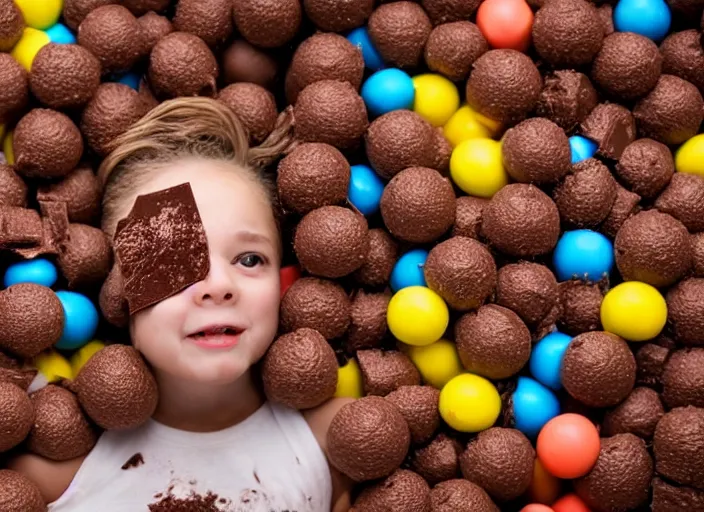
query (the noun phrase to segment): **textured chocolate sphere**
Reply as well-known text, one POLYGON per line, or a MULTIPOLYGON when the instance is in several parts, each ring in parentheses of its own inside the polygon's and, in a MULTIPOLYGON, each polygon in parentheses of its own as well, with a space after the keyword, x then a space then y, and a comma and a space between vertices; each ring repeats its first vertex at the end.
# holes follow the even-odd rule
POLYGON ((24 181, 15 171, 12 166, 0 163, 0 188, 3 192, 0 195, 0 205, 26 208, 27 204, 27 186, 24 181))
POLYGON ((662 57, 655 43, 650 39, 642 35, 630 32, 615 32, 604 39, 602 48, 596 56, 592 65, 591 78, 600 89, 609 95, 622 100, 631 100, 644 96, 655 87, 662 69, 662 57))
POLYGON ((29 79, 28 74, 24 68, 10 55, 5 53, 0 53, 0 123, 8 122, 12 117, 21 113, 25 108, 29 101, 29 79))
POLYGON ((349 0, 342 2, 331 0, 303 0, 303 7, 308 18, 322 31, 335 32, 345 32, 363 25, 372 13, 374 8, 375 0, 349 0))
POLYGON ((393 350, 368 349, 358 351, 356 355, 362 376, 365 395, 385 396, 403 386, 418 386, 421 382, 420 374, 410 358, 401 352, 393 350))
POLYGON ((33 61, 30 77, 30 86, 33 94, 45 105, 54 109, 73 108, 82 106, 90 100, 100 85, 101 66, 99 60, 83 47, 71 44, 56 44, 50 43, 40 50, 33 61))
POLYGON ((291 285, 282 298, 280 309, 280 321, 283 332, 289 332, 304 328, 314 329, 328 339, 336 338, 345 334, 350 323, 350 301, 344 289, 338 284, 332 281, 310 277, 304 277, 297 280, 291 285))
POLYGON ((569 141, 565 133, 558 125, 547 119, 538 117, 525 120, 507 131, 503 136, 502 145, 503 164, 506 171, 514 180, 523 183, 545 184, 558 181, 569 172, 571 164, 571 153, 569 141))
POLYGON ((78 128, 68 116, 57 111, 46 109, 33 109, 20 120, 14 130, 13 143, 15 159, 15 167, 18 173, 27 178, 61 178, 67 175, 76 167, 80 160, 84 149, 82 136, 78 128))
POLYGON ((704 231, 704 177, 696 175, 676 172, 672 177, 668 185, 656 199, 655 206, 659 211, 670 215, 682 222, 691 233, 704 231))
POLYGON ((601 434, 606 437, 618 434, 630 433, 645 439, 650 439, 653 435, 656 425, 665 412, 658 394, 655 390, 645 387, 636 387, 624 401, 615 408, 606 413, 603 421, 601 434))
POLYGON ((202 39, 192 34, 181 32, 174 32, 159 40, 152 50, 150 55, 148 73, 150 84, 156 95, 165 98, 172 98, 180 96, 204 96, 213 97, 216 92, 216 79, 219 71, 217 61, 209 48, 202 39))
POLYGON ((617 234, 614 244, 616 265, 624 279, 640 281, 659 287, 669 286, 682 278, 692 265, 692 253, 688 232, 685 226, 672 216, 653 210, 641 212, 626 220, 617 234))
POLYGON ((277 183, 278 193, 284 207, 303 214, 322 206, 338 204, 346 200, 350 178, 350 166, 341 152, 331 145, 320 143, 302 143, 278 163, 277 183))
POLYGON ((0 473, 0 506, 4 510, 15 512, 45 512, 47 507, 39 487, 31 480, 19 472, 2 469, 0 473))
POLYGON ((237 39, 222 53, 222 73, 225 83, 247 82, 256 84, 266 88, 271 87, 277 75, 278 67, 276 60, 266 52, 253 46, 243 39, 237 39))
POLYGON ((574 488, 576 493, 592 510, 600 512, 612 512, 624 510, 634 510, 648 501, 650 483, 653 476, 653 462, 643 440, 631 434, 620 434, 601 440, 599 456, 593 468, 584 476, 574 481, 574 488))
POLYGON ((455 339, 460 359, 464 367, 470 372, 492 379, 498 380, 510 377, 516 374, 523 368, 530 358, 531 344, 530 332, 522 320, 512 310, 492 304, 481 306, 476 312, 470 312, 462 316, 455 324, 455 339))
POLYGON ((179 0, 177 4, 173 22, 175 30, 195 34, 211 47, 216 47, 226 41, 231 35, 233 31, 233 22, 232 17, 233 3, 228 0, 179 0))
POLYGON ((688 405, 704 408, 704 348, 681 349, 672 353, 667 362, 662 377, 663 391, 662 395, 665 403, 669 408, 689 406, 688 405))
POLYGON ((374 120, 370 125, 365 135, 365 144, 366 154, 372 167, 383 178, 390 179, 404 169, 416 166, 432 168, 434 161, 433 149, 435 136, 432 126, 419 115, 409 110, 401 109, 385 114, 374 120))
POLYGON ((463 451, 462 444, 458 441, 440 432, 430 443, 423 447, 416 449, 413 454, 411 464, 412 469, 424 478, 429 484, 434 485, 455 478, 459 475, 459 454, 463 451))
POLYGON ((451 233, 452 236, 462 236, 477 239, 479 239, 480 235, 483 209, 488 203, 487 199, 469 196, 461 196, 456 198, 456 210, 455 219, 451 233))
POLYGON ((531 59, 523 53, 509 49, 499 49, 486 52, 474 62, 472 71, 466 86, 466 96, 468 104, 480 113, 503 124, 513 124, 521 121, 533 110, 539 99, 542 86, 542 81, 539 71, 531 59))
POLYGON ((532 30, 532 42, 541 58, 555 67, 575 67, 589 64, 601 49, 604 36, 603 24, 595 6, 586 0, 561 0, 547 2, 536 12, 532 30))
POLYGON ((675 408, 664 415, 657 425, 653 440, 653 447, 656 463, 656 471, 664 477, 678 484, 694 487, 700 490, 704 490, 704 459, 700 456, 704 448, 704 408, 689 407, 675 408))
POLYGON ((637 103, 633 111, 639 134, 644 137, 649 137, 669 145, 679 144, 696 135, 704 117, 704 100, 698 89, 691 83, 673 75, 663 74, 654 89, 637 103))
POLYGON ((355 501, 353 510, 360 512, 382 510, 407 511, 430 512, 430 488, 427 482, 419 475, 407 469, 398 469, 387 478, 366 488, 364 488, 355 501))
POLYGON ((380 346, 387 333, 387 310, 391 295, 387 293, 367 293, 360 288, 356 293, 351 303, 350 312, 350 324, 346 338, 346 345, 349 351, 353 351, 365 348, 375 348, 380 346))
POLYGON ((556 205, 546 194, 536 187, 524 184, 511 184, 504 187, 495 194, 483 210, 482 233, 500 252, 517 257, 531 257, 549 253, 556 246, 560 231, 560 217, 556 205))
POLYGON ((387 284, 398 256, 398 245, 389 234, 387 231, 382 228, 369 229, 369 251, 365 263, 356 271, 354 276, 359 283, 365 286, 372 287, 379 287, 387 284))
POLYGON ((90 148, 99 155, 106 156, 113 148, 112 142, 127 130, 148 112, 148 107, 137 91, 124 84, 108 82, 100 85, 95 94, 83 111, 81 118, 81 130, 90 148))
POLYGON ((697 490, 686 486, 672 485, 656 477, 652 482, 653 491, 652 496, 651 510, 654 512, 669 512, 679 508, 685 510, 695 510, 704 509, 704 491, 697 490))
POLYGON ((352 85, 347 82, 332 80, 321 80, 307 86, 299 95, 295 104, 294 113, 296 121, 295 128, 296 137, 301 141, 314 142, 322 142, 330 144, 341 149, 345 149, 357 147, 369 124, 366 107, 363 100, 352 85))
POLYGON ((609 213, 599 229, 604 234, 612 239, 614 239, 618 231, 625 221, 640 210, 639 203, 641 199, 639 195, 627 190, 619 184, 616 185, 616 198, 609 213))
POLYGON ((596 227, 606 218, 611 210, 616 198, 617 184, 608 168, 597 159, 591 158, 572 166, 569 173, 564 179, 553 191, 553 198, 560 214, 561 219, 565 224, 577 227, 596 227))
POLYGON ((617 103, 602 103, 595 106, 581 124, 580 128, 581 134, 598 144, 597 155, 611 159, 619 159, 623 151, 636 137, 636 126, 634 118, 630 111, 617 103))
POLYGON ((491 497, 500 502, 513 500, 525 492, 528 488, 532 479, 535 456, 535 452, 529 440, 518 430, 509 428, 493 427, 479 433, 477 437, 468 443, 466 451, 460 456, 460 466, 464 478, 482 487, 491 497))
POLYGON ((312 274, 322 277, 337 278, 350 274, 362 266, 369 248, 368 229, 367 221, 363 216, 343 207, 335 206, 324 206, 306 214, 298 224, 294 239, 294 250, 303 268, 312 274))
POLYGON ((429 243, 441 237, 451 226, 454 220, 456 201, 452 185, 435 170, 423 167, 409 167, 396 175, 384 188, 380 204, 380 210, 384 223, 391 234, 404 241, 415 243, 429 243))
POLYGON ((388 400, 397 406, 408 423, 411 434, 411 441, 415 444, 423 444, 431 439, 440 425, 439 403, 440 391, 431 386, 413 385, 400 387, 386 396, 388 400))
POLYGON ((59 268, 66 279, 70 289, 80 289, 100 286, 102 282, 106 279, 110 269, 112 254, 109 240, 103 231, 96 227, 80 224, 70 224, 67 229, 66 238, 62 245, 62 249, 58 259, 59 268))
POLYGON ((453 237, 432 248, 423 267, 424 276, 428 287, 437 293, 454 309, 462 311, 479 308, 494 290, 496 283, 496 265, 490 252, 483 244, 474 239, 463 237, 453 237))
POLYGON ((0 442, 0 453, 7 451, 22 443, 28 435, 32 427, 35 417, 33 405, 26 392, 18 386, 10 382, 0 381, 0 405, 2 405, 3 415, 0 421, 0 428, 2 428, 3 436, 0 442))
POLYGON ((588 115, 598 102, 598 97, 597 93, 588 77, 582 73, 571 70, 557 70, 545 77, 543 86, 536 109, 537 115, 547 118, 555 123, 566 132, 570 132, 586 119, 588 115))
POLYGON ((666 298, 668 309, 668 321, 676 340, 681 343, 688 346, 704 346, 704 279, 698 278, 689 278, 683 280, 668 291, 666 298))
POLYGON ((175 30, 174 29, 173 25, 167 17, 159 15, 152 11, 151 11, 138 18, 143 34, 146 46, 150 52, 159 40, 175 30))
POLYGON ((534 326, 544 319, 558 303, 559 299, 558 285, 554 274, 546 266, 529 262, 521 262, 507 265, 499 269, 496 292, 496 303, 512 310, 529 326, 534 326))
POLYGON ((16 4, 11 1, 5 0, 0 3, 0 52, 9 52, 21 38, 25 25, 22 13, 16 4))
POLYGON ((626 342, 618 336, 602 331, 582 333, 572 339, 564 355, 561 372, 562 385, 573 398, 590 407, 610 407, 618 404, 630 394, 634 387, 636 375, 636 361, 626 342))
POLYGON ((336 80, 348 82, 358 91, 362 81, 364 70, 364 62, 361 51, 343 36, 332 33, 316 33, 302 42, 294 53, 286 76, 285 89, 288 102, 294 105, 300 92, 307 86, 320 80, 336 80))
POLYGON ((432 24, 422 7, 415 3, 408 1, 398 1, 381 5, 374 10, 368 21, 368 31, 370 37, 386 64, 402 68, 417 66, 421 60, 425 46, 432 29, 432 24))
POLYGON ((466 79, 469 75, 472 65, 478 58, 489 50, 488 43, 479 29, 474 23, 462 20, 438 25, 431 31, 426 44, 424 54, 425 61, 430 70, 443 75, 453 81, 461 81, 466 79))
POLYGON ((368 396, 344 405, 333 418, 327 433, 328 454, 331 464, 340 471, 356 481, 371 480, 387 476, 399 468, 405 457, 410 444, 410 435, 409 428, 398 407, 382 397, 368 396))
POLYGON ((663 73, 677 76, 690 82, 698 88, 700 93, 704 94, 704 46, 701 42, 701 34, 696 30, 692 29, 671 33, 661 44, 660 49, 663 59, 662 69, 663 73))
POLYGON ((634 141, 625 148, 615 168, 618 176, 632 191, 645 198, 654 198, 665 188, 670 181, 674 173, 674 162, 672 154, 667 146, 651 139, 644 138, 634 141))
POLYGON ((664 367, 670 352, 668 348, 652 343, 647 343, 640 347, 636 352, 637 374, 637 384, 653 387, 659 387, 661 376, 664 370, 664 367))
POLYGON ((140 58, 146 54, 147 44, 142 32, 141 26, 133 14, 127 9, 120 5, 105 5, 89 12, 78 28, 77 39, 79 44, 89 50, 100 62, 103 74, 122 72, 130 70, 140 58))
POLYGON ((446 24, 446 23, 469 19, 475 13, 481 2, 478 0, 421 0, 421 3, 434 25, 446 24))
POLYGON ((438 484, 431 490, 431 512, 499 512, 499 509, 491 499, 484 489, 470 481, 462 479, 451 479, 438 484))
POLYGON ((600 309, 603 298, 602 293, 597 285, 588 284, 574 280, 559 283, 560 306, 561 314, 557 324, 566 332, 572 335, 598 330, 601 326, 600 319, 600 309))
POLYGON ((74 31, 76 31, 81 23, 89 13, 99 7, 115 3, 115 0, 64 0, 63 13, 63 18, 67 26, 74 31))
POLYGON ((312 329, 303 328, 281 336, 270 346, 262 362, 262 379, 265 393, 270 400, 298 409, 306 409, 318 406, 332 397, 336 389, 338 367, 334 351, 321 334, 312 329))
POLYGON ((218 96, 219 101, 227 105, 237 116, 249 134, 249 141, 252 146, 262 143, 275 128, 278 115, 275 99, 271 92, 259 85, 250 83, 236 83, 228 86, 221 90, 218 96))
POLYGON ((691 236, 690 241, 693 253, 693 266, 692 268, 694 277, 704 277, 704 233, 696 233, 691 236))
POLYGON ((235 25, 240 34, 251 43, 262 48, 275 48, 283 46, 294 38, 300 27, 302 19, 302 9, 300 0, 241 0, 233 3, 233 14, 235 25))

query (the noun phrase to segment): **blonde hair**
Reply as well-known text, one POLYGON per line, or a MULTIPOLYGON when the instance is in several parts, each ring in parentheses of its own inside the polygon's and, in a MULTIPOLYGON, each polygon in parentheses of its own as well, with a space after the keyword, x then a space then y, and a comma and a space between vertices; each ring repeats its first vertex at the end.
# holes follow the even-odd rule
POLYGON ((279 115, 275 129, 263 143, 256 147, 249 147, 247 132, 237 116, 225 105, 214 99, 202 97, 183 97, 163 102, 153 109, 112 142, 110 152, 99 167, 98 176, 103 189, 103 229, 111 238, 117 221, 114 217, 117 204, 141 185, 151 171, 182 158, 197 157, 231 163, 235 171, 243 172, 262 186, 270 201, 278 222, 278 205, 273 178, 264 173, 264 169, 293 147, 293 115, 290 106, 279 115))

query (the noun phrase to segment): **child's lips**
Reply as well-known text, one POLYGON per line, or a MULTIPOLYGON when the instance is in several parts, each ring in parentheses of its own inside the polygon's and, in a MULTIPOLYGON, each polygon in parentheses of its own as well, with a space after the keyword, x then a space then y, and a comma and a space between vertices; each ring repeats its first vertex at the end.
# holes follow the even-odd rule
POLYGON ((213 349, 225 349, 234 347, 238 344, 241 333, 219 333, 192 335, 187 338, 194 344, 202 348, 213 349))

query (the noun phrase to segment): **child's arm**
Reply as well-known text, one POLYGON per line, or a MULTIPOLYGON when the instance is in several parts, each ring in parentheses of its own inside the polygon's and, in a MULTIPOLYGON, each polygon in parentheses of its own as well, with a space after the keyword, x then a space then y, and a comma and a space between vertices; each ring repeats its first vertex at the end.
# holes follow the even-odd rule
MULTIPOLYGON (((333 398, 316 408, 302 412, 305 418, 324 452, 327 457, 327 435, 328 429, 333 418, 342 406, 355 400, 351 398, 333 398)), ((351 500, 350 494, 354 483, 350 478, 340 472, 330 465, 331 474, 333 486, 333 495, 331 508, 331 512, 348 512, 351 508, 351 500)))
POLYGON ((85 456, 63 462, 56 462, 31 453, 23 453, 7 461, 7 468, 22 474, 36 484, 40 491, 44 500, 47 504, 55 501, 66 491, 84 461, 85 456))

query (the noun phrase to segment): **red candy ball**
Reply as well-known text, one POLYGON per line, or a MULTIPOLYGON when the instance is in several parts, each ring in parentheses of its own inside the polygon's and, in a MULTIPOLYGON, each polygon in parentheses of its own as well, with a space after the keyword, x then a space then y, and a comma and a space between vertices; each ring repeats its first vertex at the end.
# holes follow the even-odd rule
POLYGON ((547 471, 559 478, 570 479, 581 477, 590 471, 599 456, 600 444, 599 434, 595 426, 584 416, 571 413, 567 413, 555 417, 546 424, 539 433, 536 446, 538 458, 547 471))
POLYGON ((476 19, 476 24, 492 48, 497 49, 512 49, 523 52, 527 50, 530 44, 532 27, 534 18, 533 12, 525 0, 485 0, 478 8, 476 19))

